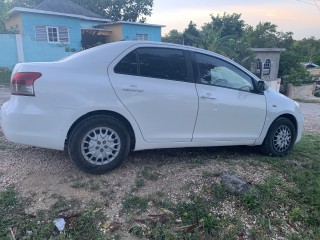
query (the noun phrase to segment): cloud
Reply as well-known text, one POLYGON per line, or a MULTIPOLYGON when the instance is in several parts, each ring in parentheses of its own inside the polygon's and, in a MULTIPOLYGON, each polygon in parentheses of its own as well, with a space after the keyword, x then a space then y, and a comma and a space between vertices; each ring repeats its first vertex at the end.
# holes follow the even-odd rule
POLYGON ((266 22, 268 21, 278 26, 278 30, 286 32, 291 31, 295 33, 294 37, 297 39, 314 36, 320 39, 320 32, 319 28, 320 24, 320 11, 314 7, 297 1, 283 0, 279 3, 279 1, 271 0, 268 2, 264 2, 248 1, 244 4, 234 0, 230 0, 220 1, 214 4, 210 1, 206 0, 199 0, 196 2, 176 1, 169 5, 169 0, 159 0, 155 2, 153 14, 148 20, 149 23, 165 24, 167 27, 163 29, 163 34, 167 34, 170 30, 175 29, 183 31, 191 20, 196 23, 199 28, 204 24, 211 21, 210 14, 216 15, 218 14, 222 15, 225 11, 230 14, 235 13, 242 13, 242 19, 249 25, 255 26, 260 22, 266 22))

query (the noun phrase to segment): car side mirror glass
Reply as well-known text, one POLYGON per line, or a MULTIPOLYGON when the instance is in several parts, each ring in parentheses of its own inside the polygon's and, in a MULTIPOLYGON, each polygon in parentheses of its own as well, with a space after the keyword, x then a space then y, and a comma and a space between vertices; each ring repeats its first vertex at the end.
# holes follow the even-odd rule
POLYGON ((259 93, 263 93, 266 88, 266 85, 264 81, 258 81, 257 89, 259 93))

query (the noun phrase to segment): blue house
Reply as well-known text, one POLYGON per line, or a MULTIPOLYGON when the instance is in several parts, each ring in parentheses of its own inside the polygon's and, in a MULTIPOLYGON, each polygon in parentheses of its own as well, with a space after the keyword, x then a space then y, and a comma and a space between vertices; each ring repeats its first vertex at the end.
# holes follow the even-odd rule
POLYGON ((109 19, 104 18, 97 14, 89 10, 84 8, 73 2, 68 0, 45 0, 33 8, 22 8, 18 7, 14 8, 9 11, 9 18, 6 22, 6 28, 17 34, 0 34, 0 67, 7 67, 12 69, 15 64, 19 62, 42 61, 53 61, 67 56, 76 51, 80 51, 98 44, 124 40, 140 40, 161 41, 161 29, 164 25, 147 24, 121 21, 117 22, 113 22, 109 19))

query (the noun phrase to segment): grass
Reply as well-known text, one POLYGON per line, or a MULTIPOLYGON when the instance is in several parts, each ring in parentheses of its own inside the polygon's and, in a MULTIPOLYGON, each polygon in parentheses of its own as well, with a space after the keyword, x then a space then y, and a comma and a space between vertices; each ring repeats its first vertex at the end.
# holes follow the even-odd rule
POLYGON ((6 68, 0 67, 0 84, 9 84, 10 82, 11 75, 11 71, 10 70, 6 68))
POLYGON ((123 205, 123 209, 129 212, 142 212, 146 210, 148 206, 148 202, 151 200, 147 197, 141 197, 133 195, 129 195, 125 197, 122 203, 123 205))
POLYGON ((72 188, 79 189, 86 189, 92 191, 97 191, 101 189, 103 187, 100 184, 92 179, 88 180, 79 179, 75 179, 73 183, 71 185, 72 188))
MULTIPOLYGON (((235 239, 245 237, 249 239, 269 239, 277 235, 287 239, 320 239, 320 138, 320 134, 306 134, 290 155, 283 158, 270 158, 255 154, 250 154, 248 161, 257 167, 262 162, 272 167, 272 174, 263 182, 255 185, 246 194, 239 196, 229 194, 219 183, 205 184, 200 192, 190 194, 190 198, 177 204, 171 204, 169 208, 175 214, 165 224, 157 223, 150 223, 151 232, 148 237, 152 239, 235 239), (221 204, 226 202, 234 202, 236 208, 240 215, 231 216, 212 209, 221 209, 221 204), (243 214, 257 221, 251 229, 244 231, 243 214), (284 227, 295 230, 291 233, 286 233, 280 230, 284 227), (180 219, 179 225, 175 219, 180 219)), ((206 179, 218 177, 219 173, 203 171, 202 178, 206 179)), ((143 208, 147 210, 147 200, 143 208)))
POLYGON ((140 174, 141 174, 142 177, 147 180, 153 181, 157 181, 159 179, 160 175, 160 174, 154 171, 149 167, 148 166, 144 166, 140 174))
POLYGON ((0 150, 4 150, 11 149, 15 147, 15 144, 14 144, 10 142, 9 142, 2 137, 0 135, 0 150))
POLYGON ((78 206, 73 206, 75 201, 68 201, 60 197, 57 202, 48 211, 40 211, 33 215, 24 212, 29 200, 18 195, 14 188, 11 187, 0 193, 0 239, 79 239, 102 239, 102 234, 99 230, 99 222, 103 219, 103 215, 99 209, 88 209, 72 215, 64 216, 66 223, 65 231, 59 232, 53 223, 53 219, 60 217, 63 213, 63 209, 70 208, 78 209, 78 206))
MULTIPOLYGON (((52 222, 57 217, 63 215, 66 209, 79 209, 79 203, 66 200, 62 197, 56 196, 57 202, 49 210, 38 212, 34 216, 26 214, 24 210, 31 200, 20 197, 12 187, 0 193, 0 239, 10 239, 11 231, 17 239, 110 239, 112 235, 121 239, 121 231, 125 231, 139 239, 262 239, 270 239, 280 237, 293 240, 298 239, 320 239, 320 134, 305 134, 301 141, 287 157, 281 158, 275 158, 265 157, 253 151, 249 153, 243 148, 228 152, 223 147, 219 154, 219 149, 213 153, 208 150, 208 158, 203 153, 200 158, 206 160, 213 157, 210 153, 220 155, 220 159, 228 159, 231 165, 242 159, 252 166, 267 166, 270 173, 267 178, 253 185, 251 189, 243 195, 232 195, 216 180, 220 173, 213 171, 201 171, 200 176, 201 188, 195 192, 188 190, 188 197, 175 203, 167 196, 160 192, 144 195, 141 189, 139 196, 132 193, 127 193, 122 200, 122 209, 121 214, 126 221, 120 229, 112 233, 102 233, 99 228, 100 224, 107 220, 102 211, 102 206, 87 206, 85 210, 77 212, 68 218, 65 232, 59 233, 52 222), (225 210, 227 206, 231 206, 232 214, 225 210), (212 177, 216 181, 211 181, 212 177), (284 229, 289 229, 287 233, 284 229)), ((150 167, 146 166, 141 170, 133 183, 135 188, 142 189, 148 181, 157 181, 161 175, 150 167)), ((98 189, 102 196, 102 190, 90 181, 74 183, 73 188, 86 188, 90 190, 98 189)), ((196 180, 193 184, 200 184, 196 180)), ((189 165, 188 159, 185 163, 189 165)), ((105 192, 106 196, 110 193, 105 192)))

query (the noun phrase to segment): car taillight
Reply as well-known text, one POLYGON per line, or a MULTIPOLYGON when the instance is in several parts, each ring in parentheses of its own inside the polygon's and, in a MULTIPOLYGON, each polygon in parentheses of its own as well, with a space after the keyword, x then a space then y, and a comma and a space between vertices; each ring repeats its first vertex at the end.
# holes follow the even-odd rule
POLYGON ((33 96, 35 96, 34 91, 34 81, 42 76, 42 74, 38 72, 17 72, 19 73, 15 73, 11 80, 11 94, 14 95, 33 96))

